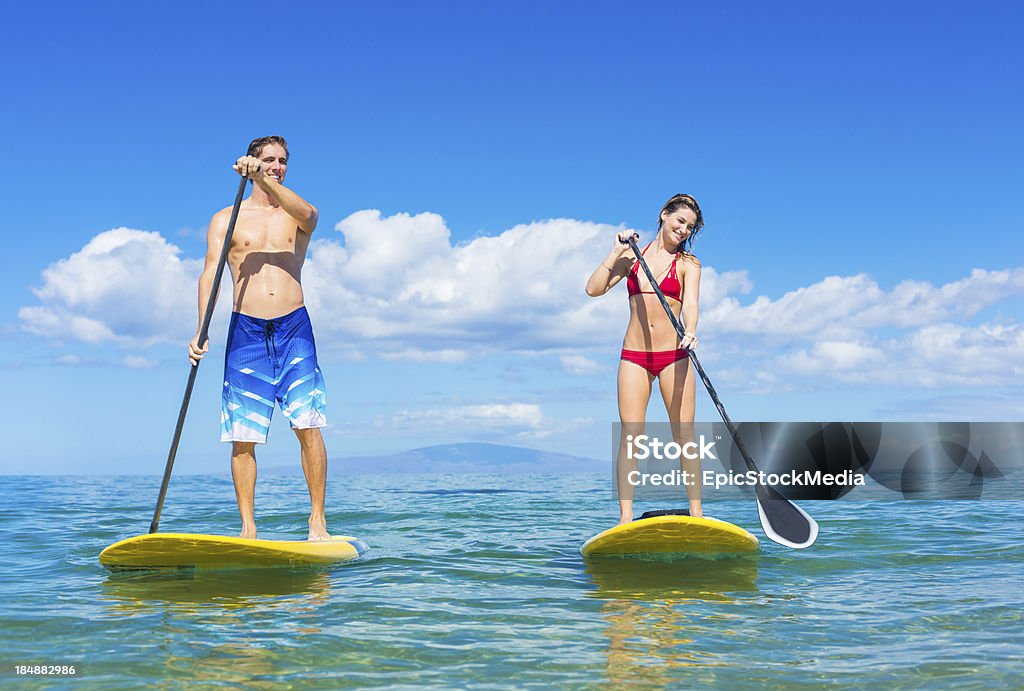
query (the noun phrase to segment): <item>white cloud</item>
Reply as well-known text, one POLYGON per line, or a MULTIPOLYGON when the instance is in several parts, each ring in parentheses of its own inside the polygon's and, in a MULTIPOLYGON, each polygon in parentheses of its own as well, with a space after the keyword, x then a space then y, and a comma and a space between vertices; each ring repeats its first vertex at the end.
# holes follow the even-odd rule
POLYGON ((849 277, 830 276, 812 285, 788 292, 775 301, 761 295, 748 305, 741 305, 737 298, 726 295, 718 302, 712 297, 706 301, 702 285, 702 303, 709 306, 701 318, 712 324, 716 333, 756 333, 775 342, 797 340, 809 337, 838 341, 862 338, 869 330, 887 327, 902 328, 920 327, 955 318, 970 319, 986 307, 1005 298, 1024 293, 1024 267, 999 271, 973 270, 967 278, 938 287, 919 281, 903 281, 887 292, 865 273, 849 277))
POLYGON ((128 355, 123 358, 122 361, 123 366, 131 368, 150 368, 156 366, 158 363, 142 356, 134 355, 128 355))
MULTIPOLYGON (((548 354, 570 375, 591 375, 601 370, 595 359, 618 348, 629 312, 623 289, 595 300, 584 295, 584 284, 622 227, 568 219, 536 221, 454 246, 443 218, 432 213, 383 215, 377 210, 364 210, 350 215, 335 226, 344 238, 319 233, 311 244, 304 272, 305 293, 322 351, 356 360, 370 353, 388 360, 458 363, 496 352, 548 354)), ((701 354, 715 381, 758 392, 858 385, 918 387, 1007 385, 1024 374, 1024 334, 1020 325, 993 320, 971 324, 986 307, 1024 292, 1024 268, 990 271, 975 269, 966 277, 943 285, 907 280, 887 290, 867 275, 831 276, 773 299, 763 295, 749 299, 754 287, 746 271, 721 273, 705 265, 701 289, 701 354)), ((203 260, 182 258, 181 250, 156 233, 120 228, 98 234, 81 250, 47 268, 35 293, 40 303, 18 311, 23 329, 52 338, 139 348, 160 342, 182 343, 193 333, 196 316, 196 280, 203 260)), ((212 333, 224 333, 225 299, 212 333)))
POLYGON ((386 418, 385 427, 389 429, 399 429, 409 433, 446 427, 456 427, 463 431, 515 433, 527 431, 537 431, 541 428, 544 418, 540 405, 523 403, 491 403, 418 410, 407 410, 386 418))
POLYGON ((560 360, 563 369, 570 374, 582 376, 592 375, 601 371, 600 365, 595 361, 581 355, 561 355, 560 360))
POLYGON ((624 320, 624 304, 588 299, 584 292, 585 281, 620 228, 562 218, 517 226, 493 237, 481 237, 454 247, 442 218, 434 214, 381 216, 377 211, 359 211, 336 225, 345 238, 344 248, 334 239, 314 240, 303 275, 310 309, 318 315, 319 326, 358 340, 416 340, 418 348, 431 351, 482 346, 501 349, 541 349, 578 342, 580 336, 615 339, 605 331, 609 315, 624 320))
POLYGON ((391 435, 421 437, 436 434, 439 430, 456 431, 459 438, 468 439, 478 438, 496 442, 521 443, 540 440, 566 434, 585 426, 592 425, 594 421, 588 418, 556 419, 545 416, 540 405, 529 403, 487 403, 481 404, 402 411, 397 414, 376 420, 377 426, 388 430, 391 435))
POLYGON ((169 243, 158 233, 118 227, 99 234, 78 252, 53 264, 43 271, 43 285, 33 291, 42 304, 19 309, 19 318, 24 328, 34 333, 53 339, 67 338, 88 343, 116 342, 123 345, 147 346, 160 341, 185 341, 194 328, 196 307, 196 283, 202 260, 182 259, 180 249, 169 243))
POLYGON ((1024 327, 1014 324, 968 323, 986 307, 1024 292, 1024 267, 998 271, 974 270, 964 279, 938 286, 919 281, 903 281, 887 292, 868 276, 831 277, 773 299, 761 295, 745 306, 731 294, 718 303, 702 300, 702 349, 711 355, 706 360, 723 365, 716 378, 757 394, 850 386, 931 388, 956 386, 983 387, 1015 385, 1024 373, 1024 327))
POLYGON ((382 359, 394 361, 428 362, 451 363, 457 363, 465 361, 469 355, 466 351, 450 349, 432 350, 424 350, 410 348, 397 351, 387 351, 379 354, 382 359))
POLYGON ((781 356, 776 360, 790 372, 803 375, 818 375, 848 371, 877 366, 884 364, 884 355, 878 348, 855 342, 833 341, 821 341, 812 345, 809 349, 802 349, 781 356))
POLYGON ((537 427, 543 418, 540 407, 534 404, 516 403, 488 404, 461 406, 445 409, 433 409, 411 412, 402 412, 392 419, 398 423, 406 423, 428 420, 432 422, 450 423, 459 422, 474 424, 489 424, 495 421, 503 425, 513 424, 524 427, 537 427))
POLYGON ((59 365, 72 366, 76 366, 86 364, 90 364, 89 361, 75 354, 65 354, 55 358, 54 363, 59 365))

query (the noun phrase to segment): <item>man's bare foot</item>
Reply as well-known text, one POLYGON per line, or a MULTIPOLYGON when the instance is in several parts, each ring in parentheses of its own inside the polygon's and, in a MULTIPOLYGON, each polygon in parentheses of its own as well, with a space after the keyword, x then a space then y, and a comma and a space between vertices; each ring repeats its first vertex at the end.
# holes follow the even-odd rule
POLYGON ((626 524, 632 522, 633 518, 632 515, 620 514, 619 524, 626 524))
POLYGON ((309 526, 308 541, 324 541, 332 539, 331 535, 327 532, 326 528, 325 521, 321 520, 315 520, 311 518, 308 522, 309 526))

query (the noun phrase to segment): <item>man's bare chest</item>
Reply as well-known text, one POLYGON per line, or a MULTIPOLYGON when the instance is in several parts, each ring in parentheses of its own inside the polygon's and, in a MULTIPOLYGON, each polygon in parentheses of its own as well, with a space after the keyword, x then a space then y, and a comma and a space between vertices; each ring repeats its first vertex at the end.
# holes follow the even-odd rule
POLYGON ((294 219, 284 213, 242 212, 238 219, 232 239, 232 249, 241 252, 264 251, 280 252, 284 251, 293 252, 301 239, 299 235, 300 231, 294 219))

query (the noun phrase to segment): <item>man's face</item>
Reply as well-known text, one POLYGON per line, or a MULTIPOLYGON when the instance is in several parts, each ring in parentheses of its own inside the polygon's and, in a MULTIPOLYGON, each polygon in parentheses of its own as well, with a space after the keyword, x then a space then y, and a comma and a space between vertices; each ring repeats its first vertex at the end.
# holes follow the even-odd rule
POLYGON ((273 179, 279 183, 283 182, 287 167, 288 155, 284 147, 278 144, 271 143, 264 146, 258 157, 263 165, 263 170, 265 175, 273 179))

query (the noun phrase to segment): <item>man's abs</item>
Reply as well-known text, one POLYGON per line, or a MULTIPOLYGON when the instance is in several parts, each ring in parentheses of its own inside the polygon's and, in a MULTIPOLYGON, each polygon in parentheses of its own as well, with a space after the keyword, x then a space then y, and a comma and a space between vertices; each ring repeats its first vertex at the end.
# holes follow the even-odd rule
POLYGON ((250 253, 241 263, 239 268, 232 267, 235 279, 233 297, 233 311, 263 319, 271 319, 288 314, 305 305, 300 279, 301 266, 294 266, 295 262, 289 262, 287 256, 260 256, 268 253, 250 253))
POLYGON ((234 282, 233 311, 264 319, 271 319, 291 313, 304 304, 301 282, 301 271, 310 237, 298 228, 294 220, 278 209, 273 211, 261 210, 250 210, 240 215, 229 256, 234 282))

